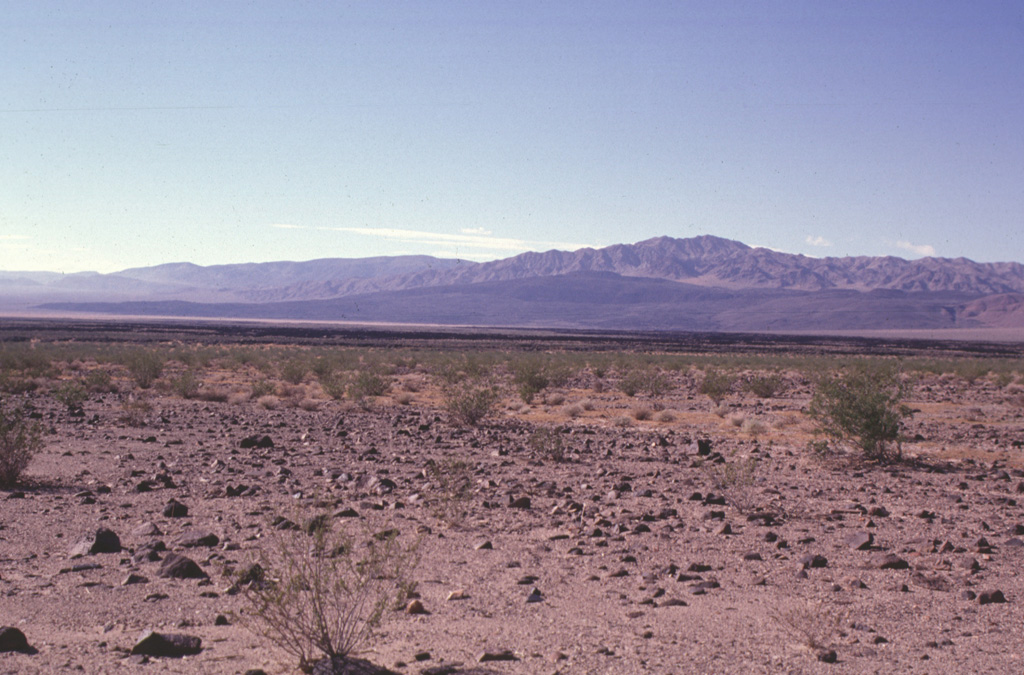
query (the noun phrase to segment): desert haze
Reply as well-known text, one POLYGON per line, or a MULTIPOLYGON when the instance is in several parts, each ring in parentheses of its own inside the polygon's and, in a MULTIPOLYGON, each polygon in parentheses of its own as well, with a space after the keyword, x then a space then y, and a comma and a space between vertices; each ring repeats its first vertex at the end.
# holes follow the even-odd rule
POLYGON ((534 252, 485 263, 417 256, 207 266, 177 263, 104 274, 0 273, 0 311, 10 314, 54 313, 369 322, 634 330, 712 331, 798 331, 1012 329, 1024 327, 1024 266, 1016 262, 978 263, 966 259, 873 257, 817 258, 781 253, 711 236, 682 239, 663 237, 598 249, 534 252))

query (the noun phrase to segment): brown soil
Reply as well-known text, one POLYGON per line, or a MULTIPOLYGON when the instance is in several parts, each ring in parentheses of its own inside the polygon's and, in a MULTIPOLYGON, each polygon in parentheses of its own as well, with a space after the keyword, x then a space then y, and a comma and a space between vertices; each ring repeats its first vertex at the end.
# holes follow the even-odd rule
MULTIPOLYGON (((190 401, 154 389, 140 427, 122 421, 127 392, 91 396, 81 416, 72 416, 46 393, 25 394, 46 429, 45 444, 17 490, 0 491, 0 624, 21 628, 38 654, 0 653, 0 673, 99 672, 294 673, 295 661, 245 628, 248 605, 223 572, 250 563, 274 532, 272 521, 318 499, 335 512, 352 507, 360 516, 337 521, 355 533, 396 527, 403 542, 419 541, 418 592, 427 615, 393 611, 359 656, 397 672, 505 673, 1014 672, 1024 671, 1024 522, 1023 403, 1017 389, 938 376, 918 383, 909 404, 919 410, 909 425, 908 462, 882 467, 845 456, 819 459, 805 450, 813 428, 803 413, 811 388, 793 375, 781 396, 765 401, 733 393, 721 418, 685 375, 657 402, 596 388, 591 377, 542 395, 527 409, 511 393, 478 429, 450 424, 431 378, 416 372, 401 375, 389 394, 363 408, 323 399, 310 384, 305 410, 287 396, 271 411, 250 400, 190 401), (461 459, 472 465, 473 494, 446 516, 436 484, 423 472, 429 460, 461 459), (210 582, 158 578, 159 562, 134 562, 132 553, 155 538, 200 563, 210 582), (147 629, 199 636, 204 649, 194 657, 143 659, 127 654, 147 629), (72 545, 101 526, 116 531, 125 550, 70 558, 72 545), (562 425, 563 461, 555 461, 528 441, 537 425, 562 425), (620 422, 639 404, 671 410, 674 421, 620 422), (215 547, 183 549, 175 543, 188 530, 211 530, 220 540, 215 547), (188 518, 167 518, 161 513, 171 497, 189 506, 188 518), (270 435, 274 447, 241 449, 243 438, 270 435), (858 532, 873 535, 870 547, 858 551, 847 539, 858 532), (479 662, 481 653, 510 651, 515 660, 479 662), (1008 602, 981 604, 978 597, 998 589, 1008 602), (157 525, 160 536, 132 534, 145 521, 157 525), (227 488, 255 485, 254 493, 228 497, 227 488), (566 407, 585 401, 590 409, 570 418, 566 407), (889 554, 906 563, 895 570, 881 568, 889 554), (510 498, 530 497, 530 508, 510 508, 510 498), (822 649, 836 651, 836 663, 818 661, 822 649), (711 455, 700 455, 696 440, 710 439, 711 455), (413 398, 406 406, 395 401, 404 390, 413 398), (526 602, 534 587, 542 593, 540 602, 526 602), (132 572, 148 581, 123 585, 132 572), (154 482, 151 492, 136 491, 143 480, 154 482), (447 600, 458 589, 468 598, 447 600)), ((231 387, 233 374, 208 372, 203 377, 231 387)))

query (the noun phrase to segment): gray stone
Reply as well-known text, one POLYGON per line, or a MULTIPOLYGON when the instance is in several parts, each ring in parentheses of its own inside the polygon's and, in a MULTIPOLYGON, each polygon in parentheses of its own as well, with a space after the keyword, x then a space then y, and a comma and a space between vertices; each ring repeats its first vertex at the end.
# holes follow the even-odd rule
POLYGON ((164 559, 158 571, 158 576, 164 578, 176 578, 180 579, 193 578, 208 578, 208 575, 196 562, 189 558, 175 553, 169 553, 164 559))
POLYGON ((18 652, 26 654, 34 654, 38 651, 30 646, 25 635, 22 631, 14 627, 6 626, 0 628, 0 652, 18 652))

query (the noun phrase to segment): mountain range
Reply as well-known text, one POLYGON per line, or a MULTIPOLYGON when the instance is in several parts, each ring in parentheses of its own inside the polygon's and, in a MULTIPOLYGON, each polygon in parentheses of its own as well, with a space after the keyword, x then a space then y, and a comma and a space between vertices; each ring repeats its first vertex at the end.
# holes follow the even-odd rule
POLYGON ((107 273, 0 272, 0 311, 80 314, 84 312, 122 315, 408 323, 489 326, 580 328, 618 330, 779 331, 1024 327, 1024 265, 1015 262, 979 263, 963 258, 832 257, 816 258, 778 252, 712 236, 681 239, 662 237, 593 250, 532 252, 486 263, 421 256, 406 256, 202 266, 182 262, 107 273))

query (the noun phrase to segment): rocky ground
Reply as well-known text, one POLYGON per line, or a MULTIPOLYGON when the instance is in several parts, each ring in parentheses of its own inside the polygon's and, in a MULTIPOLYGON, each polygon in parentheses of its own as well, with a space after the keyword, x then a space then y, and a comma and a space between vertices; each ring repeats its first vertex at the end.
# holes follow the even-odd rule
POLYGON ((148 393, 150 408, 127 416, 129 391, 91 396, 78 416, 42 392, 6 399, 30 403, 47 433, 22 485, 0 493, 0 624, 21 630, 32 650, 0 653, 0 672, 294 673, 296 660, 245 627, 250 608, 226 571, 243 568, 284 531, 274 522, 326 510, 340 527, 358 535, 395 528, 403 545, 416 545, 419 562, 413 575, 422 613, 393 609, 359 656, 399 673, 531 673, 1024 672, 1024 531, 1023 410, 1019 391, 982 379, 971 384, 948 375, 919 381, 909 403, 918 410, 907 431, 918 439, 905 447, 913 461, 883 467, 840 456, 822 459, 808 452, 811 424, 802 413, 811 391, 796 379, 772 400, 733 393, 724 414, 682 382, 651 406, 673 412, 654 421, 627 417, 643 401, 581 381, 542 395, 529 407, 506 395, 498 412, 474 428, 450 422, 428 380, 414 373, 395 380, 390 393, 363 406, 320 399, 300 406, 241 400, 187 400, 158 389, 148 393), (131 653, 144 631, 199 637, 183 644, 186 656, 165 657, 131 653), (194 561, 196 578, 165 577, 176 554, 194 561), (558 425, 559 432, 539 437, 534 431, 558 425))

